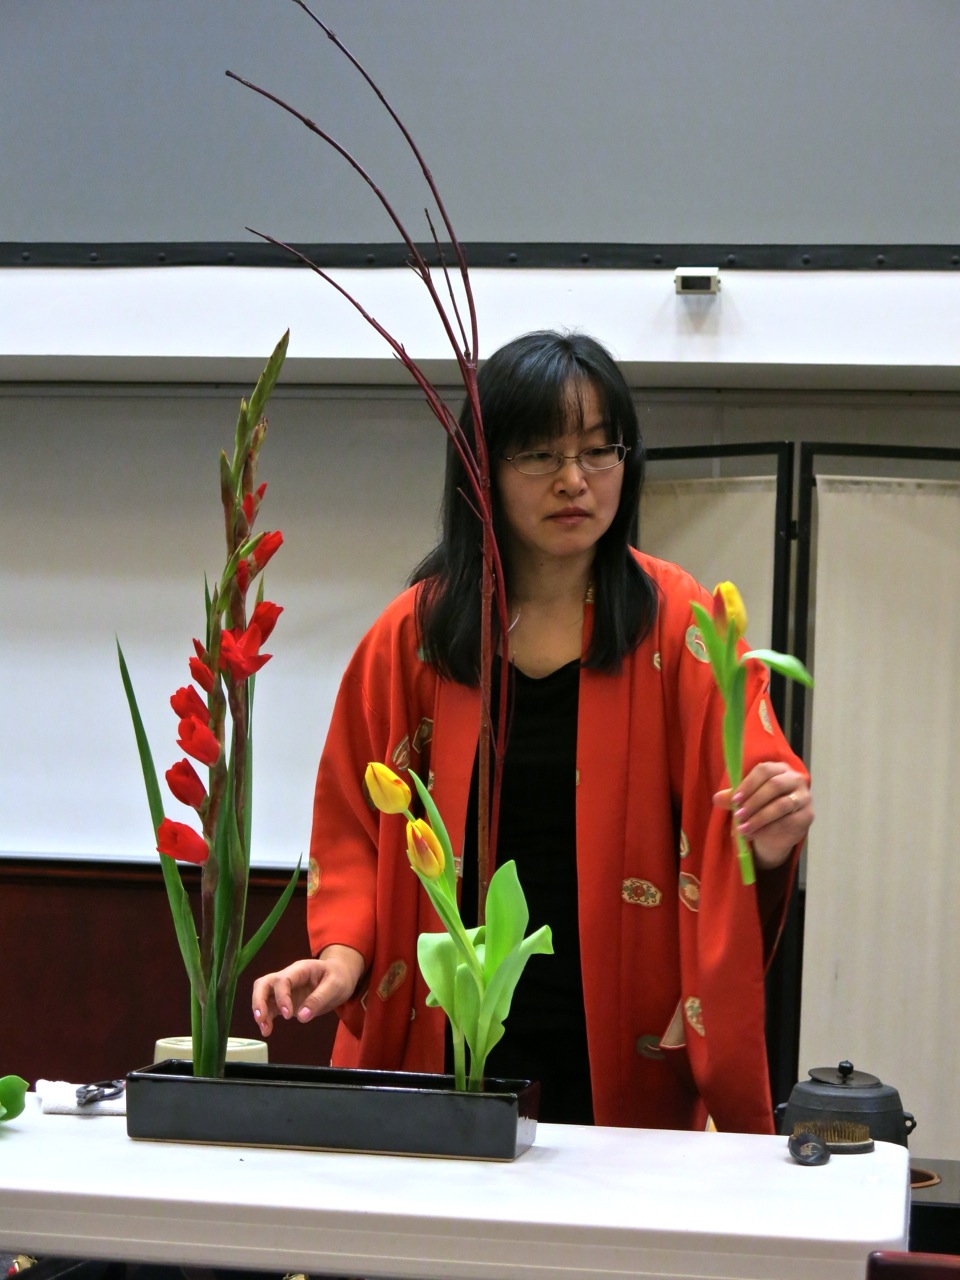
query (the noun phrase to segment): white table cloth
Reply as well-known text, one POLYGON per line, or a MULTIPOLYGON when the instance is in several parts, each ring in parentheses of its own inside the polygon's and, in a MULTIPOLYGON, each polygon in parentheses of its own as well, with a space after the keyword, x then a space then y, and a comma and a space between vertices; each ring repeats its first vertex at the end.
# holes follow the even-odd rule
POLYGON ((452 1280, 583 1280, 662 1276, 749 1280, 862 1280, 867 1254, 874 1248, 905 1249, 910 1201, 907 1149, 880 1142, 872 1155, 835 1156, 823 1167, 800 1167, 789 1157, 783 1137, 540 1125, 535 1146, 512 1164, 132 1141, 122 1118, 43 1115, 31 1095, 23 1116, 0 1125, 0 1251, 82 1257, 373 1277, 443 1277, 452 1280))

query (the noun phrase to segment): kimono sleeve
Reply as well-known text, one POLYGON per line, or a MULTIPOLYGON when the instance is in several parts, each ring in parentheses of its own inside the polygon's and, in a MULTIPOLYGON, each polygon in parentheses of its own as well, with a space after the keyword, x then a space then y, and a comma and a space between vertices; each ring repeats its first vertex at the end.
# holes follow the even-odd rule
MULTIPOLYGON (((411 708, 422 697, 429 699, 429 669, 417 656, 411 599, 408 592, 389 608, 360 644, 341 682, 320 762, 314 797, 307 917, 312 954, 334 943, 349 945, 361 953, 369 967, 375 948, 377 929, 378 854, 382 839, 382 815, 370 804, 362 779, 370 761, 389 761, 390 738, 396 724, 405 724, 411 708)), ((395 817, 389 820, 402 832, 403 823, 395 817)))

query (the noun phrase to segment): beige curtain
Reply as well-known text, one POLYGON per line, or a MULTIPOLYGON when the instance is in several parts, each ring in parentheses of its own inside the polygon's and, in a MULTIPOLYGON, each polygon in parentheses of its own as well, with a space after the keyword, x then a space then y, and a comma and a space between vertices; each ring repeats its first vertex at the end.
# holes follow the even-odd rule
POLYGON ((960 599, 956 586, 960 549, 960 485, 953 482, 819 478, 817 484, 816 632, 811 757, 817 818, 809 837, 800 1055, 801 1071, 846 1059, 898 1088, 904 1105, 919 1121, 912 1151, 933 1158, 960 1158, 957 1055, 960 1017, 960 599))
POLYGON ((640 544, 645 552, 681 564, 711 591, 718 581, 729 580, 738 585, 749 615, 748 639, 755 647, 769 647, 771 640, 776 494, 775 477, 761 477, 647 481, 641 507, 640 544))

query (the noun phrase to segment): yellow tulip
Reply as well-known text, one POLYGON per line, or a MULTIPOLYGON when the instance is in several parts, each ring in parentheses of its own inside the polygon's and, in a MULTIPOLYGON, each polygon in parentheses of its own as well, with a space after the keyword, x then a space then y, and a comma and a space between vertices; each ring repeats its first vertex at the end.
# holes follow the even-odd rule
POLYGON ((408 809, 411 802, 411 790, 387 765, 376 762, 370 762, 365 772, 364 779, 369 796, 376 808, 386 814, 400 813, 408 809))
POLYGON ((747 628, 747 613, 741 596, 736 586, 730 581, 718 583, 713 592, 713 618, 719 635, 725 637, 729 626, 733 627, 735 634, 738 639, 744 636, 747 628))
POLYGON ((438 879, 443 872, 445 863, 443 848, 437 836, 426 820, 421 818, 413 821, 408 821, 406 830, 408 858, 413 869, 432 881, 438 879))

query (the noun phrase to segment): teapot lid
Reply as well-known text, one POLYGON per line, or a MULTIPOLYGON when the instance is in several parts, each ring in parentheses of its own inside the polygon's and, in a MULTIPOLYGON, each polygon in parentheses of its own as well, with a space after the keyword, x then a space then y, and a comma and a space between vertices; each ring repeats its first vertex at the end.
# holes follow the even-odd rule
POLYGON ((880 1086, 881 1082, 878 1077, 868 1073, 855 1070, 852 1063, 847 1060, 842 1060, 836 1068, 826 1067, 811 1068, 808 1073, 811 1079, 820 1083, 828 1085, 867 1088, 880 1086))

